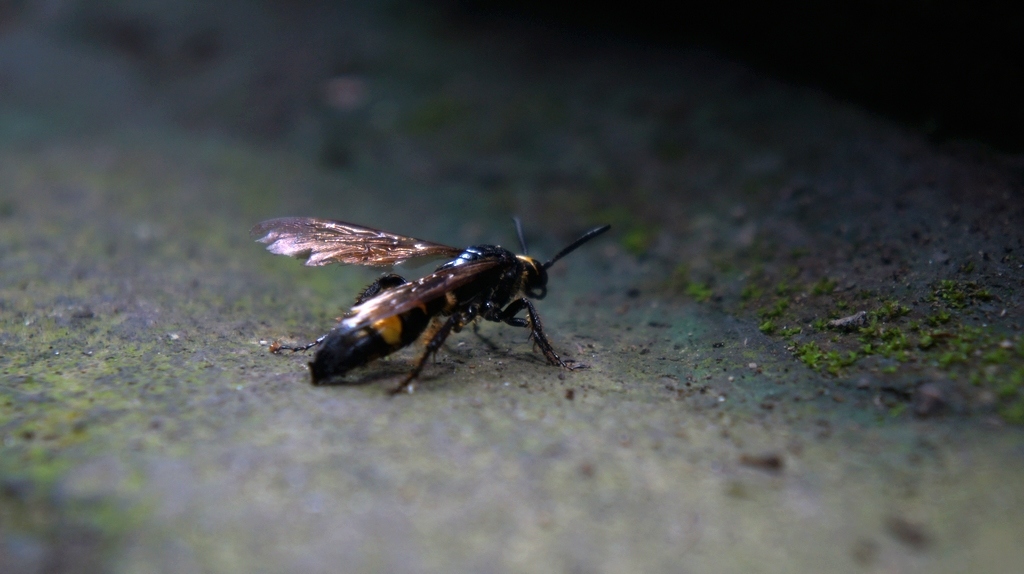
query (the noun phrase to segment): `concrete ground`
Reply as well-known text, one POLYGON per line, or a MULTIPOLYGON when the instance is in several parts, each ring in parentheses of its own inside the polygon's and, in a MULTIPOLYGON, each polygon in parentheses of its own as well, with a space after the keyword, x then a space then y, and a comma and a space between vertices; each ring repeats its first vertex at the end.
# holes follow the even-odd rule
MULTIPOLYGON (((401 10, 276 13, 241 3, 175 12, 139 1, 94 8, 24 8, 0 27, 0 413, 0 572, 1006 572, 1024 561, 1024 447, 1023 160, 967 143, 940 144, 821 94, 775 82, 710 54, 592 43, 527 27, 482 28, 401 10), (595 224, 611 223, 614 230, 553 266, 548 298, 536 303, 557 352, 589 366, 572 372, 548 366, 519 329, 490 323, 452 336, 411 396, 386 396, 418 355, 414 346, 351 374, 348 385, 311 387, 304 355, 272 355, 270 342, 301 343, 324 333, 379 271, 349 267, 310 268, 264 251, 247 233, 261 219, 286 215, 336 218, 457 246, 517 242, 509 217, 522 217, 532 253, 543 260, 595 224)), ((419 277, 430 266, 400 271, 419 277)))

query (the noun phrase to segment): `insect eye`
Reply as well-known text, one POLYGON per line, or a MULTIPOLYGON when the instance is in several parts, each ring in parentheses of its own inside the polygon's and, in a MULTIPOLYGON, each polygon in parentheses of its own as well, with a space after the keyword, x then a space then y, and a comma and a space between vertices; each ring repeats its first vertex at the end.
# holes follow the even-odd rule
POLYGON ((547 277, 546 270, 542 267, 538 265, 534 265, 530 270, 527 277, 526 293, 530 298, 541 299, 546 296, 546 287, 547 277))

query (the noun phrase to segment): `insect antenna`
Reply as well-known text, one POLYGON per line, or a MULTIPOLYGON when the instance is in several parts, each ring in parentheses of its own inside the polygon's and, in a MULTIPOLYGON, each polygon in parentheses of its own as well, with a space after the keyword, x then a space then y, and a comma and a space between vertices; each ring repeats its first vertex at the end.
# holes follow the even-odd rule
POLYGON ((528 250, 522 226, 521 220, 517 217, 513 215, 512 219, 514 223, 522 251, 523 256, 528 254, 528 250))
POLYGON ((579 247, 586 242, 609 230, 612 225, 605 225, 600 227, 592 229, 576 240, 571 244, 563 249, 542 266, 545 269, 550 268, 553 264, 579 247))

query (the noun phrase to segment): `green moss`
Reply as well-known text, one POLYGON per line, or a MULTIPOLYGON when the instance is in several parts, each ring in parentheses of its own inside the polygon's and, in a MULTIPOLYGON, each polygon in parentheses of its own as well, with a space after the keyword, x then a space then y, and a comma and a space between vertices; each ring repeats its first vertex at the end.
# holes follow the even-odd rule
POLYGON ((902 362, 906 361, 908 357, 907 350, 910 346, 907 338, 904 332, 897 327, 890 327, 883 330, 880 334, 881 343, 877 347, 878 352, 886 357, 895 358, 902 362))
POLYGON ((1000 347, 983 354, 982 359, 984 362, 992 364, 1006 364, 1011 358, 1011 354, 1009 349, 1000 347))
POLYGON ((1018 399, 1018 400, 1003 406, 998 409, 998 413, 1007 423, 1020 425, 1024 424, 1024 399, 1018 399))
POLYGON ((1004 401, 998 410, 1001 417, 1009 423, 1014 424, 1024 424, 1024 389, 1024 365, 1012 371, 1010 375, 997 392, 998 396, 1004 401))
MULTIPOLYGON (((1017 397, 1020 393, 1022 389, 1022 382, 1019 380, 1016 381, 1012 380, 1007 380, 995 389, 996 396, 1003 399, 1008 399, 1017 397)), ((1021 371, 1017 370, 1016 375, 1017 373, 1019 379, 1021 371)))
POLYGON ((837 286, 837 281, 825 277, 820 280, 811 287, 811 292, 816 295, 825 295, 833 293, 833 292, 837 286))
POLYGON ((685 264, 679 264, 673 272, 668 282, 670 289, 675 292, 681 292, 699 302, 705 302, 711 299, 714 294, 713 290, 709 284, 698 281, 694 281, 690 279, 689 270, 685 264))
POLYGON ((823 356, 825 371, 837 376, 843 368, 853 365, 859 357, 858 353, 851 351, 845 354, 835 351, 830 351, 823 356))
POLYGON ((935 337, 930 333, 925 333, 919 338, 918 343, 918 347, 923 350, 927 350, 933 348, 937 341, 935 337))
MULTIPOLYGON (((609 208, 596 209, 588 216, 596 221, 607 222, 620 232, 619 243, 628 253, 638 256, 643 255, 648 252, 660 232, 661 228, 638 217, 634 211, 624 206, 617 206, 609 208)), ((685 263, 679 266, 685 268, 685 263)))
POLYGON ((897 300, 886 300, 879 308, 874 311, 874 316, 882 321, 889 322, 909 314, 910 310, 908 307, 901 305, 897 300))
POLYGON ((1017 392, 1024 391, 1024 366, 1021 366, 1012 371, 1007 380, 1007 386, 1013 387, 1017 392))
POLYGON ((926 321, 930 326, 936 327, 948 323, 952 317, 946 310, 940 310, 935 313, 926 317, 926 321))
POLYGON ((953 365, 959 363, 966 363, 968 359, 967 354, 959 350, 952 350, 950 351, 946 351, 939 355, 938 360, 938 365, 944 369, 947 369, 953 365))
MULTIPOLYGON (((942 280, 926 288, 925 297, 917 296, 915 305, 873 290, 837 294, 837 281, 827 276, 805 283, 797 266, 779 270, 750 272, 743 279, 739 296, 741 313, 756 315, 758 329, 768 336, 790 338, 800 334, 802 339, 793 351, 797 359, 816 372, 838 375, 857 367, 862 358, 875 358, 866 367, 896 383, 914 377, 945 377, 953 380, 974 382, 980 389, 997 396, 996 409, 1010 421, 1021 418, 1019 401, 1024 401, 1024 383, 1013 379, 1018 370, 1024 374, 1024 337, 1008 338, 999 325, 976 327, 963 322, 981 320, 979 316, 964 317, 960 310, 992 299, 992 294, 980 283, 961 280, 942 280), (847 316, 862 309, 866 311, 866 323, 855 331, 828 328, 829 320, 847 316), (795 286, 809 296, 793 296, 795 286), (812 319, 795 321, 796 317, 816 317, 812 319)), ((680 285, 694 296, 707 292, 703 285, 686 281, 680 285)), ((921 288, 907 285, 909 294, 921 288)), ((989 314, 988 321, 995 322, 989 314)))
POLYGON ((933 291, 933 298, 943 302, 952 309, 960 309, 964 308, 973 301, 989 301, 992 297, 989 291, 980 287, 976 282, 970 281, 961 283, 953 280, 942 280, 933 291))
MULTIPOLYGON (((73 466, 65 457, 56 457, 46 448, 32 448, 13 458, 8 452, 0 461, 0 475, 6 483, 32 485, 17 496, 8 497, 0 496, 0 515, 4 516, 6 533, 42 539, 54 539, 73 528, 79 536, 87 535, 90 542, 76 553, 76 558, 102 562, 109 559, 119 541, 139 527, 151 511, 146 504, 130 506, 113 497, 88 496, 82 498, 60 492, 59 482, 73 466)), ((138 480, 127 486, 128 492, 134 491, 138 485, 138 480)))
MULTIPOLYGON (((1014 364, 1024 347, 1019 341, 1011 345, 985 329, 960 324, 951 329, 935 329, 939 325, 947 326, 954 321, 951 313, 941 309, 925 317, 923 322, 911 321, 904 327, 898 324, 912 310, 896 300, 886 300, 877 308, 869 312, 868 325, 857 330, 860 346, 853 350, 842 350, 848 344, 848 335, 839 332, 830 339, 839 349, 826 352, 812 342, 801 345, 797 351, 798 358, 814 370, 836 374, 853 365, 863 356, 880 356, 897 362, 880 368, 882 372, 893 373, 899 370, 899 364, 917 361, 926 362, 946 371, 950 377, 965 376, 981 385, 989 386, 1005 379, 1007 372, 996 367, 1014 364)), ((947 298, 935 298, 937 302, 960 301, 953 293, 965 293, 964 301, 984 300, 986 293, 975 286, 947 283, 940 285, 947 298)), ((784 306, 761 309, 760 315, 766 319, 778 318, 784 306)), ((828 325, 823 318, 811 324, 820 332, 828 325)), ((787 334, 788 330, 776 329, 775 334, 787 334)), ((1008 388, 1017 389, 1012 383, 1008 388)))
POLYGON ((742 290, 740 296, 741 300, 745 302, 754 299, 760 298, 763 294, 763 290, 757 286, 751 283, 747 283, 742 290))
POLYGON ((798 346, 796 354, 798 359, 811 369, 837 375, 841 373, 843 369, 852 365, 860 358, 857 352, 851 352, 843 353, 836 350, 825 352, 814 341, 798 346))
POLYGON ((687 295, 688 295, 700 302, 705 302, 709 300, 713 294, 712 288, 706 284, 692 281, 687 284, 685 291, 687 295))
POLYGON ((784 299, 779 299, 770 307, 761 309, 758 313, 761 317, 767 319, 780 317, 789 306, 788 300, 784 299))
POLYGON ((797 356, 799 360, 812 369, 818 370, 821 365, 824 358, 824 353, 816 343, 812 342, 808 342, 797 347, 797 356))
POLYGON ((653 243, 656 233, 655 228, 640 226, 633 226, 626 229, 621 238, 621 244, 626 251, 637 256, 642 255, 647 252, 653 243))
POLYGON ((950 306, 957 309, 966 307, 967 297, 963 290, 959 289, 956 283, 951 280, 942 280, 934 292, 935 297, 943 301, 950 306))

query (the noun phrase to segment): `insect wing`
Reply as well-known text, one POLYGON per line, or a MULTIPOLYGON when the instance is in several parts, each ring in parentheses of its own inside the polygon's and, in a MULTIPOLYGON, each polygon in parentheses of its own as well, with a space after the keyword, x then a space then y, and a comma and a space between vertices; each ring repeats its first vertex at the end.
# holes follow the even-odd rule
POLYGON ((456 248, 335 220, 295 217, 266 220, 253 227, 249 234, 258 241, 265 244, 271 253, 305 259, 305 266, 320 266, 333 263, 373 266, 392 266, 414 258, 453 257, 462 251, 456 248))
POLYGON ((475 279, 479 278, 479 274, 495 267, 500 260, 494 258, 475 261, 433 273, 418 280, 392 288, 352 308, 351 312, 341 321, 341 329, 346 330, 355 330, 385 318, 395 316, 434 299, 469 283, 475 279))

